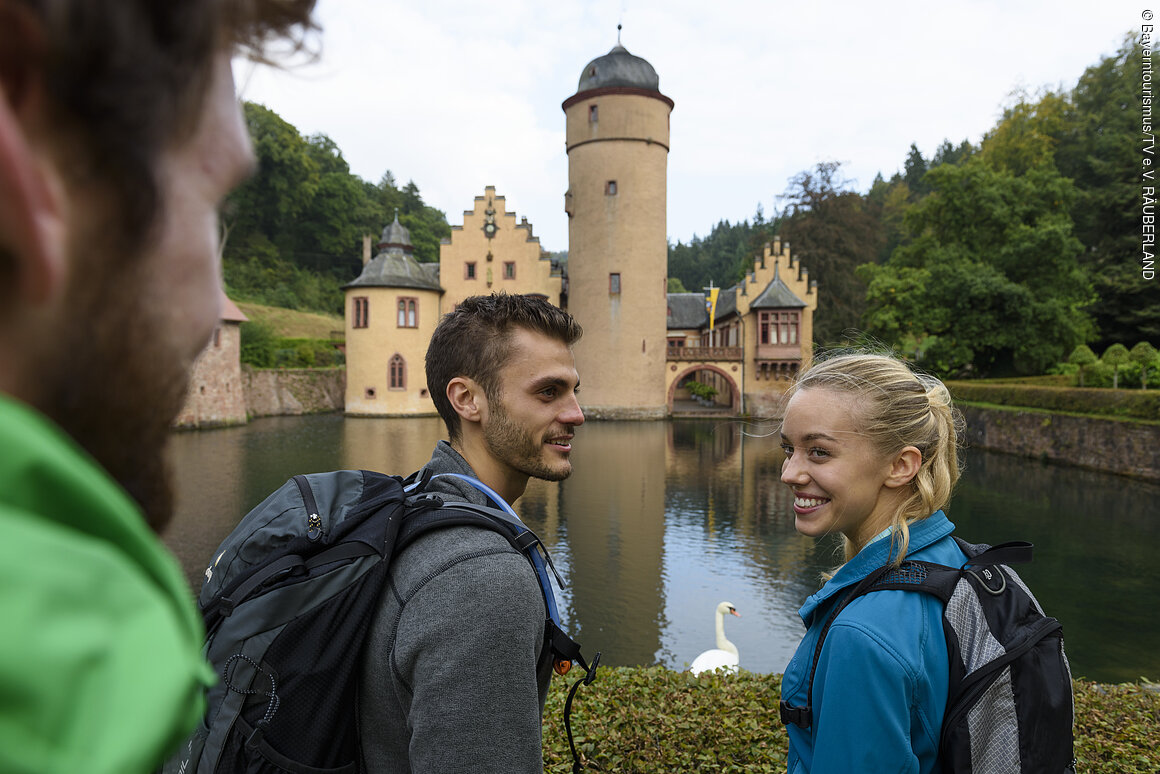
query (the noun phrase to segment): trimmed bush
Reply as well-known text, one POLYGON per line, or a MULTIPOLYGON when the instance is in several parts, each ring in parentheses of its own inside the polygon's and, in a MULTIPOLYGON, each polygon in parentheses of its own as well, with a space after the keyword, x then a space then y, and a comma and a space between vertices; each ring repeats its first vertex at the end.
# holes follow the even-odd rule
MULTIPOLYGON (((778 717, 781 676, 740 672, 733 676, 705 675, 699 677, 658 667, 601 667, 596 682, 580 688, 573 705, 572 724, 577 743, 590 771, 649 774, 677 772, 785 772, 789 739, 778 717)), ((1160 767, 1160 751, 1155 743, 1160 726, 1160 693, 1140 684, 1108 686, 1080 680, 1075 682, 1077 770, 1092 774, 1155 774, 1160 767)), ((545 772, 569 772, 571 758, 563 722, 563 707, 568 688, 579 674, 553 680, 545 710, 543 728, 545 772)))
POLYGON ((345 355, 335 346, 335 342, 329 339, 293 338, 276 337, 271 326, 263 322, 243 322, 241 329, 241 362, 259 368, 325 368, 345 365, 345 355))
MULTIPOLYGON (((947 385, 955 400, 1083 414, 1150 420, 1160 420, 1160 391, 1146 390, 1102 390, 1090 388, 1072 388, 999 383, 984 383, 964 381, 947 381, 947 385)), ((1088 384, 1103 373, 1099 364, 1088 368, 1088 384)), ((1121 380, 1132 369, 1130 365, 1121 368, 1121 380)), ((1112 368, 1108 368, 1107 378, 1110 386, 1112 368)))

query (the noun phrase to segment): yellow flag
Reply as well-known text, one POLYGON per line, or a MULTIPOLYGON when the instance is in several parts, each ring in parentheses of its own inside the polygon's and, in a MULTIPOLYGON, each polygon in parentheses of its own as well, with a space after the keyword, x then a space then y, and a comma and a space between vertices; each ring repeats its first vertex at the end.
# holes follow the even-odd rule
POLYGON ((710 331, 714 331, 715 313, 718 296, 720 288, 714 287, 711 285, 708 289, 709 293, 706 304, 707 311, 709 315, 709 323, 710 331))

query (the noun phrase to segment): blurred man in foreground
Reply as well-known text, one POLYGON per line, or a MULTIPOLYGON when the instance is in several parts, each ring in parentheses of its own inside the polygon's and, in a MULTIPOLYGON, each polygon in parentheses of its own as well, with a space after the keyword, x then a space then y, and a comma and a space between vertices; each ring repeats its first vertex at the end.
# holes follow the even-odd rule
POLYGON ((155 767, 201 715, 201 687, 214 677, 200 657, 201 625, 180 570, 153 533, 170 518, 172 499, 164 452, 171 421, 182 405, 191 365, 218 323, 220 296, 217 206, 251 172, 254 157, 234 90, 229 61, 237 52, 260 56, 266 43, 281 38, 294 47, 311 27, 312 0, 0 0, 0 531, 0 772, 145 772, 155 767))

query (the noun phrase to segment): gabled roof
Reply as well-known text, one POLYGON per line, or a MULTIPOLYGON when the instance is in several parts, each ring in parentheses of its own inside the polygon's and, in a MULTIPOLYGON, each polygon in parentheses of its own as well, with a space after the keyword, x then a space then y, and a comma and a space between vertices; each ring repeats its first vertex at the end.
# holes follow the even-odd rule
POLYGON ((671 312, 667 319, 667 329, 694 329, 708 324, 708 316, 705 305, 705 295, 701 293, 690 293, 667 293, 668 308, 671 312))
POLYGON ((227 322, 247 322, 248 318, 237 306, 237 305, 222 292, 222 309, 220 319, 227 322))
POLYGON ((804 308, 808 305, 796 296, 775 273, 774 278, 751 305, 751 308, 765 309, 774 308, 804 308))

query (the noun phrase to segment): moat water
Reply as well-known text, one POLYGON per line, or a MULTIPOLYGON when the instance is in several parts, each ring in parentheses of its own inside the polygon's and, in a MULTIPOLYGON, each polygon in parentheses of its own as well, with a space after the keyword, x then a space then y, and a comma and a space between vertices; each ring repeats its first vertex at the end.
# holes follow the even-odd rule
MULTIPOLYGON (((804 631, 796 609, 820 586, 819 573, 837 563, 840 549, 834 539, 816 541, 796 534, 789 492, 779 481, 782 452, 768 428, 724 420, 679 420, 665 422, 590 422, 578 429, 573 449, 574 476, 556 485, 534 480, 515 508, 547 544, 568 584, 561 594, 561 615, 587 654, 604 651, 603 663, 618 665, 662 664, 679 670, 714 643, 714 607, 722 600, 732 601, 743 617, 727 620, 727 637, 739 647, 741 667, 754 672, 782 672, 804 631)), ((948 511, 959 535, 977 543, 1025 539, 1035 544, 1035 562, 1018 569, 1049 614, 1063 621, 1067 651, 1075 676, 1112 683, 1160 676, 1160 517, 1158 485, 995 453, 967 450, 966 471, 948 511)), ((240 428, 176 433, 173 448, 178 488, 178 514, 164 537, 180 559, 192 585, 198 589, 206 561, 241 516, 293 474, 355 467, 407 474, 422 465, 444 430, 438 419, 351 419, 333 415, 263 418, 240 428)))

